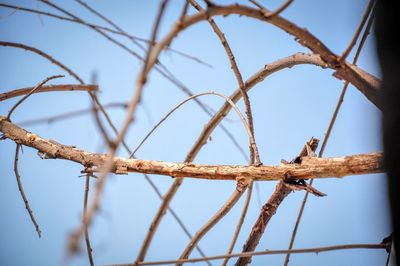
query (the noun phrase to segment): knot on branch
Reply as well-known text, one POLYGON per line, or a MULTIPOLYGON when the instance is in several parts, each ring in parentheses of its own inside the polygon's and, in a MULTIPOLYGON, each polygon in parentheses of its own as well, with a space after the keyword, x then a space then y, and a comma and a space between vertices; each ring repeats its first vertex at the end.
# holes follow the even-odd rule
POLYGON ((236 190, 241 193, 245 190, 251 181, 252 180, 251 177, 247 176, 237 176, 236 179, 237 183, 236 190))

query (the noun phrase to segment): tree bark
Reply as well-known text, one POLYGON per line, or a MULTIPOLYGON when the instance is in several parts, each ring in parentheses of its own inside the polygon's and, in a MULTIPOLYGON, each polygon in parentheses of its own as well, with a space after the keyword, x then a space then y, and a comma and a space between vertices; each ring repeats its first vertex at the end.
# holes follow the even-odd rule
MULTIPOLYGON (((371 153, 332 158, 303 157, 302 164, 282 164, 275 166, 251 166, 229 165, 203 165, 199 164, 166 162, 149 160, 129 159, 118 157, 114 157, 111 172, 118 174, 126 174, 129 172, 164 175, 175 177, 186 177, 216 180, 235 180, 242 177, 250 177, 254 180, 281 180, 288 174, 295 179, 321 178, 336 177, 383 172, 382 159, 384 154, 380 153, 371 153)), ((11 139, 17 143, 36 149, 41 157, 47 159, 64 159, 82 164, 85 168, 84 172, 99 172, 104 164, 108 161, 110 155, 90 152, 78 149, 76 147, 64 145, 52 140, 45 139, 35 134, 29 132, 8 121, 5 117, 0 116, 0 131, 4 134, 3 138, 11 139)))

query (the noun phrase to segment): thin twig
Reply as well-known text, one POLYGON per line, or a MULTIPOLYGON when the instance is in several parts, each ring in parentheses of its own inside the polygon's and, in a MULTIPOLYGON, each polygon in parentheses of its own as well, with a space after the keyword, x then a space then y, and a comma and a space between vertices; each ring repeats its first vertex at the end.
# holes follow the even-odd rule
MULTIPOLYGON (((338 99, 334 112, 332 116, 324 137, 318 156, 322 157, 323 155, 334 125, 336 121, 337 117, 345 96, 349 82, 345 81, 342 88, 341 93, 338 99)), ((295 225, 292 232, 290 242, 289 240, 288 252, 285 258, 284 266, 288 266, 292 248, 296 237, 298 228, 304 211, 305 206, 308 200, 309 193, 310 192, 306 191, 299 210, 296 220, 295 225)), ((370 28, 371 28, 374 16, 374 12, 372 8, 370 11, 368 7, 370 14, 369 19, 361 40, 353 60, 353 65, 356 65, 359 56, 362 50, 364 44, 369 34, 370 28)), ((353 38, 352 42, 358 39, 358 34, 357 31, 353 38)), ((312 179, 309 184, 310 186, 313 185, 314 180, 312 179)), ((368 6, 374 1, 375 0, 370 1, 368 6)), ((363 20, 360 24, 364 24, 363 20)), ((365 14, 363 19, 364 21, 365 14)))
MULTIPOLYGON (((104 30, 109 31, 113 33, 122 35, 128 38, 129 39, 142 50, 145 51, 145 49, 141 43, 139 43, 139 41, 147 44, 152 42, 149 40, 145 39, 135 36, 129 34, 120 27, 115 23, 104 15, 90 6, 88 4, 81 0, 74 0, 83 6, 91 12, 102 19, 107 23, 116 29, 116 31, 112 30, 108 28, 100 28, 100 26, 94 25, 97 27, 104 30)), ((165 49, 180 55, 196 62, 212 68, 212 66, 196 57, 190 55, 177 50, 173 49, 169 47, 165 47, 165 49)), ((185 7, 182 12, 183 16, 186 14, 185 7)), ((189 6, 187 2, 185 2, 185 6, 189 6)), ((151 44, 156 45, 156 41, 151 44)))
MULTIPOLYGON (((284 178, 277 184, 275 190, 266 203, 262 208, 258 218, 253 226, 249 235, 243 247, 242 252, 254 251, 258 244, 268 225, 270 220, 275 213, 282 202, 291 192, 299 189, 298 187, 294 187, 290 181, 286 181, 288 177, 291 180, 296 180, 297 178, 292 179, 292 173, 293 172, 289 171, 284 174, 284 178)), ((300 158, 300 162, 295 162, 295 164, 300 163, 300 165, 303 165, 307 159, 313 158, 310 153, 314 153, 318 146, 319 140, 312 138, 307 142, 296 158, 300 158)), ((252 257, 241 257, 236 261, 235 266, 241 266, 248 265, 251 261, 252 257)), ((316 190, 309 186, 305 185, 300 189, 305 189, 308 191, 314 191, 316 196, 324 196, 324 194, 316 190)))
POLYGON ((39 226, 33 214, 33 212, 30 206, 27 198, 24 192, 24 191, 18 169, 19 151, 21 147, 21 144, 17 144, 16 147, 15 157, 14 162, 14 170, 17 181, 18 186, 20 193, 25 205, 25 207, 28 213, 37 233, 40 239, 41 235, 41 231, 39 226))
MULTIPOLYGON (((98 91, 98 86, 96 85, 85 85, 67 84, 64 84, 60 85, 56 85, 42 86, 38 88, 33 93, 53 92, 57 91, 61 92, 72 91, 98 91)), ((29 87, 27 88, 23 88, 17 89, 3 93, 0 93, 0 101, 8 100, 9 99, 20 96, 25 95, 31 92, 33 88, 34 87, 29 87)))
MULTIPOLYGON (((39 118, 17 122, 17 124, 25 126, 30 125, 34 125, 46 123, 51 124, 49 123, 59 122, 65 119, 67 119, 83 115, 89 114, 92 110, 92 108, 83 108, 85 109, 81 109, 74 111, 63 113, 51 116, 39 118)), ((111 103, 105 104, 102 106, 106 109, 111 108, 119 108, 126 109, 127 107, 127 103, 123 102, 115 102, 111 103)))
MULTIPOLYGON (((251 77, 246 82, 246 89, 249 90, 268 76, 280 70, 302 64, 313 64, 324 68, 327 67, 326 63, 321 60, 320 56, 300 53, 298 53, 291 56, 278 60, 277 61, 267 65, 251 77)), ((225 103, 204 127, 204 128, 200 135, 185 158, 185 163, 191 163, 206 142, 207 139, 220 122, 229 112, 232 108, 230 104, 225 103)), ((160 206, 150 225, 150 228, 157 228, 161 221, 161 220, 169 206, 172 199, 178 190, 183 181, 181 178, 175 180, 166 193, 163 198, 162 204, 160 206)), ((238 89, 229 97, 233 102, 237 102, 240 99, 241 95, 240 89, 238 89)), ((150 230, 145 239, 143 246, 149 246, 154 234, 150 230)))
POLYGON ((19 7, 14 8, 13 11, 12 9, 10 13, 2 16, 0 16, 0 19, 4 19, 11 16, 16 13, 19 9, 19 7))
POLYGON ((256 9, 245 6, 234 4, 235 5, 221 6, 214 6, 205 12, 200 12, 194 15, 187 17, 183 22, 178 25, 175 25, 163 40, 158 43, 155 55, 156 57, 161 52, 161 48, 169 44, 175 38, 178 33, 195 24, 210 17, 221 15, 227 16, 233 14, 242 15, 263 21, 272 24, 294 36, 298 42, 308 48, 315 53, 320 55, 326 66, 335 70, 335 76, 347 80, 360 90, 369 100, 379 108, 381 104, 378 99, 380 81, 373 76, 363 71, 358 71, 346 62, 338 65, 338 56, 331 51, 317 38, 305 29, 300 27, 293 23, 279 16, 275 16, 268 19, 256 9))
POLYGON ((338 58, 339 62, 344 62, 351 51, 354 47, 356 43, 367 20, 371 13, 375 3, 375 0, 370 0, 367 6, 360 23, 359 24, 357 29, 353 37, 345 51, 344 51, 339 59, 338 58))
MULTIPOLYGON (((103 32, 98 28, 94 25, 88 23, 84 21, 78 17, 56 5, 53 3, 49 3, 46 1, 39 0, 53 7, 67 15, 72 17, 74 21, 78 21, 78 22, 91 28, 102 35, 107 39, 126 51, 140 60, 144 61, 146 60, 142 58, 136 53, 124 45, 103 32)), ((156 65, 154 67, 156 71, 157 71, 164 77, 180 89, 189 96, 193 95, 189 88, 188 88, 171 73, 166 67, 162 65, 158 59, 154 61, 156 65)), ((238 150, 243 154, 243 151, 234 137, 223 125, 220 125, 221 129, 225 132, 228 137, 233 143, 238 150)), ((212 116, 212 113, 208 109, 206 105, 199 101, 195 100, 198 105, 209 115, 212 116)), ((149 46, 158 45, 155 41, 156 40, 152 40, 148 42, 149 46)), ((167 45, 162 45, 162 50, 170 47, 167 45)))
MULTIPOLYGON (((137 80, 136 88, 132 98, 128 105, 127 114, 113 146, 109 147, 109 157, 102 168, 102 172, 96 183, 94 196, 90 207, 83 217, 83 222, 70 236, 69 247, 76 247, 81 233, 83 224, 90 226, 94 215, 98 211, 100 204, 100 200, 107 178, 109 172, 112 168, 114 164, 114 157, 121 142, 123 141, 129 127, 135 118, 135 111, 140 102, 143 89, 146 82, 147 75, 158 58, 153 58, 150 62, 150 57, 153 47, 152 45, 149 45, 148 51, 143 68, 137 80)), ((159 11, 155 21, 152 33, 152 41, 155 40, 160 22, 168 0, 164 0, 160 5, 159 11)))
POLYGON ((112 37, 96 27, 95 26, 88 23, 82 19, 73 14, 57 5, 52 2, 44 0, 37 0, 39 1, 54 8, 55 9, 69 16, 75 20, 80 21, 83 25, 87 26, 100 34, 108 40, 126 51, 140 60, 143 61, 143 58, 137 53, 112 37))
MULTIPOLYGON (((264 79, 268 75, 287 67, 291 67, 297 64, 307 63, 312 64, 324 64, 322 60, 317 56, 313 56, 301 54, 297 54, 292 56, 278 61, 268 65, 253 76, 246 82, 247 86, 245 87, 249 90, 264 79)), ((141 250, 137 258, 137 261, 143 261, 152 240, 155 232, 165 212, 169 206, 172 199, 178 190, 184 179, 176 179, 170 187, 163 198, 163 200, 152 221, 149 227, 150 228, 143 242, 141 250)), ((191 163, 206 142, 206 141, 213 131, 224 117, 228 114, 232 107, 230 104, 225 103, 204 127, 196 142, 192 146, 185 159, 185 163, 191 163)), ((236 102, 241 98, 240 88, 229 98, 234 102, 236 102)))
MULTIPOLYGON (((64 70, 73 77, 80 83, 84 85, 83 80, 74 72, 59 61, 55 59, 51 56, 44 52, 36 48, 22 44, 9 42, 4 42, 0 41, 0 45, 22 49, 35 53, 43 57, 59 67, 64 70)), ((89 92, 90 97, 96 104, 106 119, 114 133, 118 136, 118 131, 114 124, 95 94, 91 92, 89 92)), ((190 240, 192 236, 187 229, 182 221, 173 209, 168 207, 164 210, 169 210, 172 215, 177 222, 190 240)), ((156 193, 159 198, 163 201, 163 197, 160 191, 155 184, 150 178, 147 174, 144 174, 145 179, 150 185, 156 193)), ((240 147, 236 141, 230 133, 221 125, 221 128, 227 133, 231 140, 233 140, 236 145, 240 150, 240 147)), ((133 153, 123 139, 122 144, 129 154, 133 153)), ((196 248, 204 257, 204 253, 198 245, 196 248)))
MULTIPOLYGON (((185 249, 182 253, 180 257, 182 259, 186 258, 189 256, 193 249, 205 234, 215 225, 231 210, 248 186, 248 182, 243 182, 243 180, 238 180, 237 187, 231 196, 214 216, 201 228, 187 245, 185 249)), ((249 125, 247 124, 245 119, 238 108, 234 104, 228 97, 224 96, 227 102, 229 102, 241 118, 243 124, 246 128, 248 135, 249 139, 249 143, 254 143, 254 136, 250 133, 252 133, 249 125)), ((248 205, 249 200, 250 198, 248 197, 244 205, 248 205)), ((246 212, 242 213, 244 219, 246 212)), ((243 210, 247 210, 247 206, 246 208, 243 210)), ((238 226, 239 229, 242 226, 238 226)), ((251 179, 249 182, 252 183, 251 179)))
MULTIPOLYGON (((255 9, 236 4, 235 5, 221 6, 213 6, 213 8, 208 10, 207 15, 203 12, 189 17, 177 27, 174 28, 175 34, 171 32, 168 36, 168 38, 173 38, 177 33, 194 24, 211 16, 236 14, 255 18, 272 24, 294 36, 299 43, 309 48, 315 53, 320 54, 322 59, 326 62, 327 66, 335 70, 336 71, 335 75, 346 80, 348 80, 356 87, 372 102, 380 109, 380 103, 378 99, 378 95, 380 83, 374 76, 362 71, 357 71, 348 64, 344 62, 338 67, 337 55, 333 53, 318 39, 306 30, 278 16, 268 19, 267 19, 255 9)), ((172 40, 164 40, 165 44, 157 44, 157 46, 165 47, 172 40)))
MULTIPOLYGON (((97 29, 120 35, 126 35, 116 30, 115 30, 102 26, 90 23, 86 23, 80 20, 75 19, 62 16, 52 13, 34 9, 28 8, 25 7, 12 5, 4 3, 0 3, 0 7, 13 9, 17 11, 23 11, 27 12, 46 16, 66 21, 81 24, 88 25, 97 28, 97 29)), ((144 42, 148 42, 148 40, 143 39, 139 37, 131 35, 127 35, 126 37, 127 37, 144 42)))
POLYGON ((94 101, 92 101, 92 113, 96 124, 105 142, 108 146, 108 147, 112 147, 114 144, 114 143, 111 139, 111 138, 107 132, 105 127, 102 122, 99 113, 99 109, 94 101))
MULTIPOLYGON (((243 206, 242 212, 237 225, 231 242, 227 252, 226 254, 227 256, 231 254, 236 243, 238 237, 245 218, 247 213, 248 207, 251 199, 254 182, 251 180, 248 185, 247 196, 245 200, 245 202, 243 206)), ((229 260, 229 257, 226 257, 221 265, 226 266, 229 260)))
POLYGON ((190 1, 185 1, 180 15, 178 20, 181 24, 182 22, 186 16, 189 8, 190 3, 188 2, 190 1))
MULTIPOLYGON (((255 141, 253 119, 250 101, 248 96, 242 76, 235 60, 235 58, 227 40, 226 39, 223 33, 212 18, 210 16, 207 20, 216 34, 220 40, 224 48, 239 86, 245 106, 246 110, 247 121, 249 125, 251 133, 253 136, 254 142, 249 144, 250 154, 250 164, 260 165, 261 161, 259 155, 257 146, 255 141)), ((194 8, 195 7, 200 13, 205 10, 194 0, 188 0, 194 8)))
POLYGON ((45 58, 51 62, 52 63, 58 66, 64 70, 70 75, 74 77, 77 81, 83 85, 84 83, 82 79, 76 74, 71 70, 63 64, 46 53, 38 49, 24 44, 9 42, 0 41, 0 46, 12 47, 21 49, 35 53, 45 58))
MULTIPOLYGON (((225 203, 211 219, 205 224, 202 227, 194 236, 189 243, 185 248, 180 257, 180 259, 187 259, 193 249, 195 245, 197 245, 201 238, 219 222, 233 207, 237 202, 240 198, 243 193, 244 193, 245 187, 244 190, 239 191, 236 188, 229 198, 225 203)), ((176 266, 180 266, 183 264, 181 263, 177 263, 176 266)))
MULTIPOLYGON (((89 262, 91 266, 95 265, 94 264, 94 262, 92 254, 92 250, 90 242, 88 228, 86 224, 84 226, 84 235, 86 246, 89 262)), ((83 212, 84 213, 86 213, 87 209, 88 198, 90 183, 90 174, 86 174, 85 181, 84 199, 83 212)))
POLYGON ((146 41, 147 44, 149 41, 150 40, 145 40, 129 34, 120 27, 118 25, 96 10, 83 1, 81 0, 74 0, 77 2, 88 10, 92 13, 97 16, 116 29, 116 31, 112 30, 113 33, 118 33, 127 37, 135 44, 140 48, 143 49, 144 47, 137 41, 146 41))
MULTIPOLYGON (((122 43, 113 38, 109 35, 102 31, 102 30, 78 17, 70 12, 53 3, 43 0, 38 0, 52 7, 69 16, 75 20, 86 26, 87 26, 100 34, 108 40, 118 46, 132 55, 136 58, 143 62, 147 59, 141 57, 140 55, 122 43)), ((159 66, 155 66, 155 69, 163 76, 183 91, 187 93, 190 92, 189 89, 181 85, 182 84, 177 78, 173 76, 171 72, 169 72, 167 68, 161 65, 159 66)), ((148 46, 153 46, 156 40, 152 40, 148 42, 148 46)), ((157 59, 157 63, 159 63, 157 59)))
POLYGON ((206 92, 197 94, 187 98, 179 103, 166 114, 149 132, 141 141, 136 147, 130 155, 129 158, 133 158, 133 157, 137 151, 152 134, 169 116, 186 103, 191 100, 195 99, 195 98, 207 95, 213 95, 218 96, 222 98, 232 106, 238 115, 243 125, 247 132, 249 139, 250 144, 253 140, 254 142, 253 137, 251 133, 250 128, 246 121, 246 120, 240 110, 235 104, 235 103, 230 100, 230 98, 220 93, 219 93, 211 91, 210 92, 206 92))
MULTIPOLYGON (((94 27, 100 30, 103 30, 115 34, 123 36, 129 39, 134 42, 139 46, 143 46, 138 42, 147 43, 151 42, 149 40, 136 36, 127 33, 120 28, 116 28, 116 30, 103 26, 91 23, 85 22, 72 18, 61 16, 56 14, 35 9, 28 8, 20 6, 12 5, 4 3, 0 3, 0 7, 14 9, 8 16, 18 11, 22 11, 46 16, 66 21, 94 27)), ((185 53, 175 49, 168 47, 164 48, 183 57, 185 57, 198 63, 206 66, 212 68, 212 66, 206 62, 194 56, 185 53)), ((75 0, 95 14, 100 17, 115 28, 117 25, 100 13, 92 8, 87 4, 82 1, 75 0)))
MULTIPOLYGON (((255 143, 254 128, 253 119, 250 101, 249 99, 241 73, 237 65, 235 58, 228 42, 223 33, 213 19, 211 17, 206 19, 220 40, 221 43, 224 48, 229 60, 230 64, 238 83, 242 96, 245 106, 247 119, 254 142, 249 143, 250 157, 249 164, 261 165, 261 162, 256 142, 255 143)), ((235 231, 232 242, 230 245, 229 252, 231 252, 231 247, 233 247, 240 232, 241 226, 246 215, 248 205, 250 197, 247 197, 244 208, 241 217, 235 231)), ((191 251, 190 246, 200 239, 190 242, 184 252, 182 253, 181 258, 187 258, 191 251)), ((200 12, 204 9, 194 0, 188 0, 192 6, 200 12)), ((224 205, 233 207, 235 205, 227 203, 224 205)), ((248 195, 251 195, 252 190, 249 190, 248 195)), ((218 219, 217 214, 214 218, 218 219)), ((238 187, 242 184, 238 183, 238 187)), ((230 212, 227 209, 226 212, 230 212)))
POLYGON ((278 15, 284 11, 293 1, 294 0, 287 0, 278 8, 272 12, 267 11, 266 8, 259 3, 255 0, 248 0, 252 3, 258 7, 263 13, 266 19, 267 18, 271 18, 278 15))
POLYGON ((49 81, 53 79, 60 78, 64 77, 64 75, 55 75, 45 79, 33 88, 13 106, 9 112, 7 116, 7 118, 9 121, 12 114, 21 103, 23 102, 37 90, 39 89, 45 84, 49 81))
MULTIPOLYGON (((140 262, 136 264, 115 264, 112 266, 124 266, 147 265, 163 265, 172 264, 193 263, 200 262, 208 260, 218 260, 226 258, 241 257, 247 257, 265 255, 279 255, 286 254, 289 250, 262 250, 264 251, 247 252, 239 253, 235 253, 228 255, 219 255, 202 258, 183 259, 175 260, 156 261, 140 262)), ((295 254, 313 253, 317 254, 324 252, 328 252, 337 250, 360 249, 386 249, 388 244, 347 244, 345 245, 340 245, 326 246, 314 248, 293 249, 291 252, 295 254)))
MULTIPOLYGON (((241 112, 233 102, 226 96, 222 94, 214 92, 208 92, 204 93, 201 93, 188 98, 183 101, 176 106, 159 121, 156 125, 145 137, 139 144, 131 155, 132 156, 141 146, 156 129, 162 123, 175 111, 188 101, 200 96, 207 95, 216 95, 221 97, 225 99, 236 112, 240 118, 247 132, 249 139, 249 143, 252 143, 254 141, 253 136, 251 133, 250 128, 241 112)), ((236 202, 240 198, 242 191, 241 191, 240 195, 234 192, 235 196, 231 196, 230 200, 235 202, 227 202, 216 215, 208 222, 207 226, 204 226, 191 240, 186 249, 187 255, 191 252, 194 247, 196 247, 198 242, 205 233, 212 228, 212 226, 216 224, 212 219, 221 219, 230 209, 236 202)), ((152 239, 156 231, 157 227, 152 223, 149 229, 138 256, 136 261, 144 261, 145 256, 150 245, 152 239)), ((161 218, 159 213, 155 216, 159 219, 161 218)), ((164 202, 166 202, 167 197, 164 197, 164 202)))

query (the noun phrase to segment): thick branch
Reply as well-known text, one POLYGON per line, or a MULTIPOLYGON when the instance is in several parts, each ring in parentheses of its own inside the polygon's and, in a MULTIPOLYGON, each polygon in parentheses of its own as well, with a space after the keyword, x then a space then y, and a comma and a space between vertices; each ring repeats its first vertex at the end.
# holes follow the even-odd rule
POLYGON ((358 89, 375 105, 379 108, 381 107, 378 97, 379 89, 379 80, 372 75, 364 71, 359 71, 352 65, 347 62, 339 62, 339 57, 334 53, 312 34, 305 29, 300 27, 293 23, 279 16, 274 16, 270 18, 264 16, 263 11, 237 4, 225 6, 213 6, 204 11, 198 13, 187 18, 173 28, 170 32, 161 42, 156 45, 151 61, 155 61, 158 55, 165 46, 169 45, 175 36, 186 28, 194 24, 214 16, 226 16, 234 14, 250 17, 273 24, 281 29, 294 36, 298 42, 320 56, 322 60, 326 63, 326 66, 336 71, 335 74, 338 77, 348 81, 358 89))
MULTIPOLYGON (((291 177, 298 179, 335 177, 383 172, 382 159, 383 153, 370 153, 334 158, 313 158, 304 157, 301 164, 283 164, 276 166, 261 166, 257 167, 253 166, 211 165, 200 165, 185 163, 178 163, 132 159, 126 159, 119 157, 113 158, 113 166, 111 171, 118 174, 124 174, 131 172, 164 175, 176 177, 186 177, 219 180, 236 180, 237 177, 250 177, 255 180, 281 180, 285 174, 289 173, 291 177)), ((5 117, 0 117, 0 131, 8 138, 18 143, 37 149, 46 158, 57 158, 69 160, 82 164, 89 171, 101 171, 101 167, 109 160, 109 155, 103 154, 93 153, 77 149, 71 146, 63 145, 52 140, 44 139, 21 128, 8 121, 5 117)))
MULTIPOLYGON (((280 181, 276 187, 274 193, 263 207, 255 224, 253 225, 252 230, 246 242, 243 247, 243 252, 249 252, 254 251, 258 244, 270 220, 277 210, 282 201, 289 195, 292 190, 284 181, 280 181)), ((240 257, 235 264, 235 266, 247 265, 251 262, 252 256, 247 256, 245 257, 240 257)))

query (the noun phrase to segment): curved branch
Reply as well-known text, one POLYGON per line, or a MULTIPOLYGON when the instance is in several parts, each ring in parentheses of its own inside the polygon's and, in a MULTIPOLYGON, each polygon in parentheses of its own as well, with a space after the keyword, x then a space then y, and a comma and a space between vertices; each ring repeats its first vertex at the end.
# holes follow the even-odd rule
MULTIPOLYGON (((143 140, 134 151, 131 155, 131 157, 134 153, 154 131, 166 118, 181 106, 188 101, 200 96, 210 94, 219 96, 225 99, 227 104, 235 109, 236 112, 240 118, 247 132, 249 139, 249 146, 254 142, 254 137, 252 133, 250 128, 241 112, 231 100, 231 99, 224 95, 214 92, 209 92, 207 93, 203 93, 190 97, 183 101, 174 108, 163 118, 160 121, 146 136, 143 140)), ((144 240, 138 256, 136 260, 138 262, 143 261, 158 226, 159 222, 160 222, 164 212, 160 212, 160 210, 165 210, 168 206, 164 202, 169 202, 172 197, 175 193, 167 193, 161 206, 147 233, 145 240, 144 240)), ((206 227, 205 225, 191 240, 188 246, 187 252, 191 252, 193 248, 197 246, 197 243, 206 232, 218 221, 226 214, 233 205, 240 197, 244 190, 239 193, 240 194, 235 194, 235 198, 233 195, 230 200, 236 199, 234 203, 228 203, 220 210, 218 214, 212 218, 217 220, 214 223, 211 219, 206 227)), ((179 186, 174 185, 170 188, 175 189, 179 186)))
MULTIPOLYGON (((276 61, 272 63, 267 65, 252 76, 245 82, 245 88, 248 92, 256 85, 261 82, 270 75, 286 68, 290 68, 297 65, 306 64, 310 64, 325 67, 326 65, 320 58, 318 55, 314 55, 301 53, 297 53, 290 56, 276 61)), ((186 158, 186 161, 192 161, 200 150, 211 133, 222 120, 228 114, 231 109, 231 105, 224 103, 223 105, 204 127, 202 132, 199 137, 193 145, 186 158)), ((239 88, 231 94, 230 98, 234 103, 238 102, 241 97, 241 92, 239 88)))
POLYGON ((69 74, 75 78, 79 83, 84 84, 83 80, 75 73, 63 64, 46 53, 34 47, 18 43, 0 41, 0 46, 11 47, 17 48, 32 52, 37 54, 45 58, 51 62, 52 63, 58 66, 64 70, 69 74))
POLYGON ((231 100, 231 99, 224 95, 216 92, 210 91, 211 92, 206 92, 197 94, 189 97, 182 101, 178 104, 165 115, 150 131, 143 139, 133 151, 130 155, 129 158, 133 158, 133 157, 137 151, 144 143, 157 128, 173 113, 182 106, 189 101, 205 95, 214 95, 218 96, 222 98, 233 108, 234 108, 247 132, 249 139, 249 143, 251 144, 255 142, 254 139, 254 135, 252 134, 250 126, 249 126, 240 110, 231 100))
POLYGON ((21 103, 23 102, 30 96, 38 90, 45 84, 49 81, 53 79, 61 78, 65 76, 63 75, 53 75, 55 76, 48 77, 42 81, 37 85, 27 92, 10 110, 7 116, 7 118, 9 121, 12 114, 21 103))
MULTIPOLYGON (((351 50, 350 48, 357 39, 359 34, 358 29, 361 29, 365 23, 364 19, 371 13, 369 16, 368 22, 365 29, 362 37, 359 44, 355 55, 352 62, 355 66, 357 62, 362 49, 365 42, 369 34, 372 24, 374 20, 374 10, 370 10, 370 5, 373 5, 374 0, 371 0, 368 5, 366 11, 360 24, 347 50, 351 50)), ((329 138, 333 127, 340 109, 349 84, 347 80, 343 85, 342 89, 330 122, 326 131, 318 156, 322 157, 329 138)), ((291 237, 288 248, 289 252, 287 254, 285 258, 284 266, 286 266, 289 264, 290 254, 290 250, 292 249, 297 233, 298 228, 305 208, 305 206, 308 200, 309 192, 307 191, 304 196, 298 213, 294 227, 292 231, 291 237)), ((308 183, 311 187, 313 184, 313 179, 308 183)), ((342 57, 343 59, 345 54, 350 52, 343 52, 342 57)))
MULTIPOLYGON (((7 42, 0 41, 0 46, 12 47, 29 51, 37 54, 43 57, 64 70, 77 80, 79 83, 84 84, 83 80, 74 72, 59 61, 54 58, 48 54, 36 48, 22 44, 17 43, 7 42)), ((112 129, 115 134, 119 134, 114 124, 95 94, 89 90, 89 94, 91 98, 97 105, 99 109, 103 114, 112 129)), ((173 209, 167 206, 165 210, 168 209, 172 215, 178 223, 182 228, 186 235, 190 238, 192 238, 188 230, 184 225, 176 213, 173 209)), ((159 198, 163 200, 162 194, 154 183, 149 177, 148 175, 144 174, 146 180, 154 190, 159 198)), ((240 151, 242 151, 238 145, 237 145, 236 141, 227 129, 221 125, 221 127, 228 136, 234 143, 236 147, 238 147, 240 151)), ((128 146, 125 141, 121 141, 124 147, 130 154, 131 152, 128 146)), ((198 103, 203 109, 207 111, 204 105, 199 102, 198 103)), ((198 247, 196 247, 201 255, 203 251, 198 247)))
MULTIPOLYGON (((311 64, 325 68, 328 66, 318 55, 299 53, 293 55, 276 61, 270 64, 264 65, 266 66, 248 79, 245 84, 245 87, 247 91, 254 87, 257 84, 262 81, 268 76, 280 70, 302 64, 311 64)), ((228 113, 231 109, 231 105, 225 103, 215 115, 210 120, 204 127, 202 132, 188 153, 185 159, 185 162, 189 163, 193 161, 212 132, 220 122, 228 113)), ((179 178, 174 181, 167 192, 164 196, 163 201, 158 210, 149 228, 157 228, 171 201, 175 194, 178 190, 184 179, 179 178)), ((236 103, 240 99, 241 95, 240 89, 237 89, 230 97, 231 100, 236 103)), ((146 237, 144 242, 150 244, 152 237, 149 233, 146 237)), ((355 66, 351 66, 355 69, 359 69, 355 66)))
MULTIPOLYGON (((94 216, 98 212, 100 205, 100 201, 107 179, 109 171, 114 167, 114 158, 118 149, 120 144, 124 143, 125 136, 130 125, 135 119, 135 112, 140 102, 143 89, 146 82, 148 72, 146 70, 149 63, 149 55, 153 50, 150 43, 148 49, 142 70, 139 75, 136 82, 136 88, 128 105, 126 116, 120 130, 117 135, 116 139, 110 147, 109 146, 107 160, 102 166, 102 171, 96 183, 95 191, 92 202, 86 213, 83 216, 83 221, 80 226, 70 234, 69 246, 76 246, 81 235, 82 229, 85 225, 90 226, 94 216)), ((155 40, 158 30, 160 20, 164 13, 166 4, 169 2, 165 0, 160 3, 159 11, 153 26, 152 35, 152 41, 155 40)), ((73 17, 73 15, 65 11, 59 7, 43 0, 38 0, 63 11, 73 17)), ((101 30, 102 35, 107 36, 101 30)))
MULTIPOLYGON (((0 3, 0 7, 12 9, 15 10, 12 12, 21 11, 37 14, 50 17, 57 19, 75 23, 89 26, 112 33, 118 35, 123 36, 135 43, 138 47, 142 49, 143 47, 141 43, 150 43, 151 41, 147 39, 132 35, 124 31, 111 21, 95 10, 82 1, 80 0, 75 0, 84 6, 88 9, 93 13, 98 16, 104 20, 109 24, 115 28, 115 30, 111 28, 106 27, 91 23, 86 23, 81 20, 75 18, 71 18, 58 15, 52 13, 20 6, 13 5, 2 3, 0 3)), ((181 51, 174 49, 170 47, 166 47, 166 50, 170 51, 176 54, 203 65, 212 68, 212 65, 209 64, 201 59, 181 51)))
POLYGON ((252 3, 258 7, 263 13, 265 18, 270 18, 274 16, 278 15, 284 11, 293 1, 294 0, 286 0, 282 5, 272 12, 269 11, 255 0, 248 0, 252 3))
POLYGON ((363 93, 371 102, 379 108, 381 108, 378 98, 379 87, 380 83, 378 79, 369 73, 355 69, 352 65, 347 62, 339 63, 338 56, 331 51, 317 38, 305 29, 300 27, 289 21, 279 16, 275 16, 268 18, 259 10, 237 4, 225 6, 212 6, 207 9, 189 17, 181 21, 174 26, 165 38, 156 45, 151 55, 149 67, 155 63, 163 48, 171 44, 172 40, 182 31, 190 26, 214 16, 226 16, 234 14, 250 17, 273 24, 279 28, 294 36, 298 42, 320 56, 322 60, 326 63, 326 66, 336 71, 335 76, 347 80, 363 93))
MULTIPOLYGON (((223 33, 215 22, 212 18, 207 18, 207 20, 214 31, 218 37, 228 57, 230 64, 235 76, 239 86, 245 106, 247 120, 254 142, 249 144, 250 156, 250 164, 255 164, 260 165, 261 163, 257 146, 255 141, 253 120, 252 111, 249 97, 246 91, 245 86, 242 75, 237 65, 235 58, 228 42, 223 33)), ((205 10, 194 0, 188 0, 194 8, 196 8, 200 12, 205 10)))

